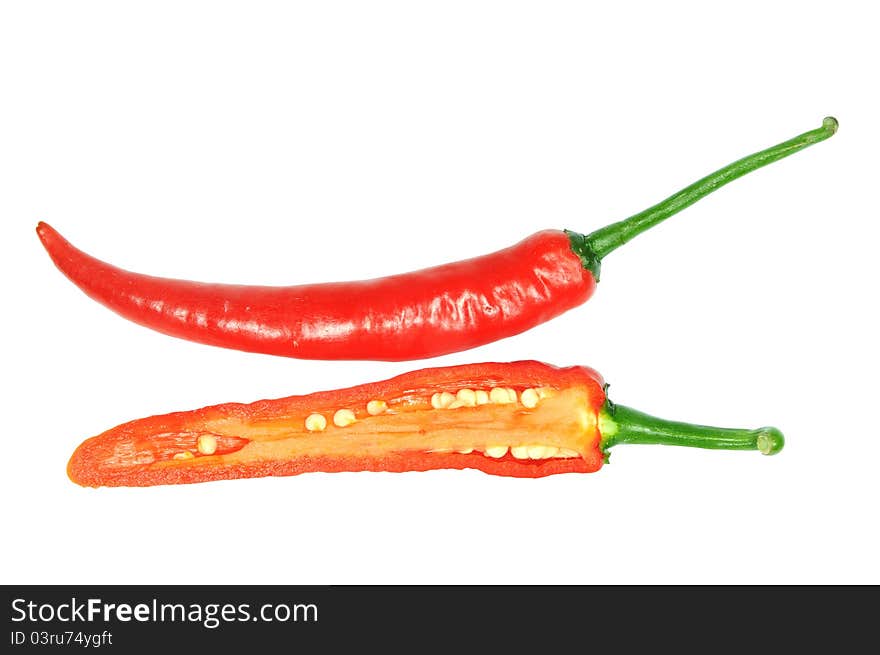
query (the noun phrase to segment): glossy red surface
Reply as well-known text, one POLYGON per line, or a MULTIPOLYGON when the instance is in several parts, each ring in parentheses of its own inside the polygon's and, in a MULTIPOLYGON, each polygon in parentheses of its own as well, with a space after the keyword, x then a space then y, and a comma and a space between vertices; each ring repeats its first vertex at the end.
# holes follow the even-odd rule
POLYGON ((149 276, 120 269, 78 250, 49 225, 40 222, 36 232, 57 267, 86 294, 131 321, 175 337, 226 348, 307 359, 399 361, 426 358, 464 350, 523 332, 585 302, 595 290, 595 281, 571 249, 568 237, 562 231, 541 231, 508 248, 483 256, 403 274, 369 280, 278 287, 204 283, 149 276))

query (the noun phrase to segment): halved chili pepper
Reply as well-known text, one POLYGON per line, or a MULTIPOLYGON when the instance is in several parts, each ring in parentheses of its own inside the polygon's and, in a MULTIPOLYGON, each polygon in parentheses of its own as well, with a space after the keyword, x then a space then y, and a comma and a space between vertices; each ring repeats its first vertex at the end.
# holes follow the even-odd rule
POLYGON ((395 361, 426 358, 468 349, 522 332, 585 302, 591 296, 599 279, 600 263, 605 256, 634 237, 738 177, 832 136, 837 128, 837 121, 829 116, 820 127, 724 167, 646 210, 586 235, 570 231, 544 230, 511 247, 482 257, 374 280, 279 287, 209 284, 141 275, 112 266, 77 249, 46 223, 39 223, 37 233, 56 266, 89 296, 128 319, 166 334, 202 343, 241 350, 308 359, 353 359, 395 361))
POLYGON ((434 469, 476 469, 499 476, 540 477, 560 473, 583 473, 597 471, 607 459, 609 449, 616 444, 666 444, 730 450, 756 450, 773 455, 783 448, 783 435, 774 427, 751 430, 716 428, 662 420, 608 401, 604 383, 597 371, 581 366, 560 368, 534 361, 463 365, 419 370, 379 382, 342 389, 245 404, 226 404, 135 420, 88 439, 74 453, 67 468, 70 479, 83 486, 146 486, 265 476, 285 476, 318 471, 424 471, 434 469))

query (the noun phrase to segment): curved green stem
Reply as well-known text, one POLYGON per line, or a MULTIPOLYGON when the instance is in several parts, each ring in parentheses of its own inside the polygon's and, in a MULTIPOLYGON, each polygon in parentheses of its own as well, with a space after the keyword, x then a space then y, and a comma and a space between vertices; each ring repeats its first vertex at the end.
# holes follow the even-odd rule
POLYGON ((773 427, 763 427, 751 430, 714 427, 664 420, 627 407, 606 402, 599 415, 599 427, 603 452, 618 444, 661 444, 713 449, 738 450, 757 450, 766 455, 777 454, 784 446, 784 437, 780 431, 773 427))
POLYGON ((750 172, 786 157, 807 147, 831 137, 837 131, 838 123, 834 117, 826 117, 819 128, 806 132, 789 140, 738 160, 699 180, 655 205, 626 219, 601 228, 587 235, 566 230, 575 253, 580 257, 584 267, 591 271, 595 278, 599 280, 600 262, 606 255, 648 229, 686 208, 726 184, 750 172))

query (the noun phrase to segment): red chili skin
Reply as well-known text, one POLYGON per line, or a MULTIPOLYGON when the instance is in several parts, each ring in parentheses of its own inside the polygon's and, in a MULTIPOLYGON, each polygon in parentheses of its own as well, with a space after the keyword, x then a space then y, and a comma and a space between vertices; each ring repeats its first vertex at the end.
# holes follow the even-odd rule
POLYGON ((77 249, 46 223, 39 223, 36 232, 56 266, 87 295, 131 321, 178 338, 226 348, 306 359, 400 361, 427 358, 468 349, 518 334, 585 302, 595 290, 596 280, 573 251, 569 237, 561 231, 543 230, 508 248, 484 256, 407 273, 363 281, 275 287, 202 283, 149 276, 116 268, 77 249))
MULTIPOLYGON (((416 449, 395 452, 393 443, 378 457, 361 453, 340 456, 317 453, 291 459, 273 457, 259 447, 283 438, 309 439, 313 435, 294 433, 304 415, 327 408, 351 407, 356 409, 358 423, 369 429, 369 421, 394 423, 395 416, 417 416, 428 443, 440 411, 466 428, 479 408, 426 410, 423 401, 437 391, 504 386, 518 388, 543 387, 561 391, 578 388, 587 400, 582 409, 595 417, 605 401, 604 383, 598 372, 583 366, 560 368, 534 361, 507 363, 490 363, 423 369, 378 382, 347 388, 248 404, 230 403, 136 420, 120 425, 80 444, 69 461, 68 472, 70 479, 81 486, 147 486, 269 476, 290 476, 308 472, 377 471, 402 472, 441 469, 475 469, 494 475, 534 478, 561 473, 583 473, 597 471, 603 464, 598 428, 589 428, 583 435, 584 445, 579 457, 533 460, 516 459, 509 453, 496 460, 478 452, 467 454, 428 452, 416 449), (217 453, 181 461, 172 459, 173 453, 194 448, 196 435, 208 433, 217 439, 217 453), (372 399, 389 399, 389 412, 384 416, 370 416, 364 407, 372 399), (249 435, 226 433, 243 424, 249 435), (253 440, 255 447, 251 456, 248 449, 253 440)), ((331 424, 317 436, 335 444, 349 438, 351 427, 336 428, 331 424)), ((531 412, 520 405, 510 409, 525 415, 531 412)))

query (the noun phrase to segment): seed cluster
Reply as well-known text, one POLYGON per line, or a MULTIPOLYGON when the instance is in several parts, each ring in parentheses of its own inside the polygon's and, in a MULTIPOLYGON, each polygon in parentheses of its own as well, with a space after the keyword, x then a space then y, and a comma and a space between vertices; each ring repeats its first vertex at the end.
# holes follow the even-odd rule
MULTIPOLYGON (((493 387, 489 389, 478 389, 462 388, 453 393, 449 391, 436 392, 430 398, 430 404, 433 409, 452 410, 468 407, 476 407, 489 404, 506 405, 520 404, 526 409, 535 409, 542 400, 550 396, 552 392, 549 388, 533 387, 525 388, 519 393, 512 387, 493 387)), ((524 460, 579 457, 579 453, 574 450, 543 444, 491 444, 483 448, 447 449, 435 449, 429 452, 468 454, 476 452, 493 459, 500 459, 509 453, 514 458, 524 460)), ((352 408, 340 408, 333 413, 332 422, 335 427, 345 428, 359 421, 355 412, 352 408)), ((328 418, 320 412, 312 412, 304 419, 304 428, 310 432, 323 432, 328 426, 328 418)), ((216 436, 204 434, 197 438, 196 450, 201 455, 214 455, 218 446, 216 436)), ((381 399, 372 399, 366 405, 366 413, 370 416, 378 416, 388 411, 388 403, 381 399)), ((195 453, 187 450, 173 455, 173 460, 186 460, 195 458, 195 453)))
MULTIPOLYGON (((527 388, 519 393, 511 387, 494 387, 488 390, 464 388, 453 393, 449 391, 435 392, 430 399, 431 408, 453 410, 465 407, 475 407, 488 404, 520 404, 527 409, 535 409, 542 400, 550 395, 550 390, 545 388, 527 388)), ((477 452, 491 458, 500 459, 509 452, 516 459, 538 459, 579 457, 579 453, 574 450, 543 444, 509 445, 500 444, 487 446, 482 450, 476 448, 454 449, 435 449, 430 452, 468 454, 477 452)), ((332 421, 335 426, 344 428, 358 421, 355 412, 348 408, 341 408, 334 413, 332 421)), ((328 422, 324 415, 312 412, 305 420, 305 428, 311 432, 319 432, 326 429, 328 422)), ((371 416, 377 416, 388 410, 387 401, 375 399, 367 402, 366 411, 371 416)))

